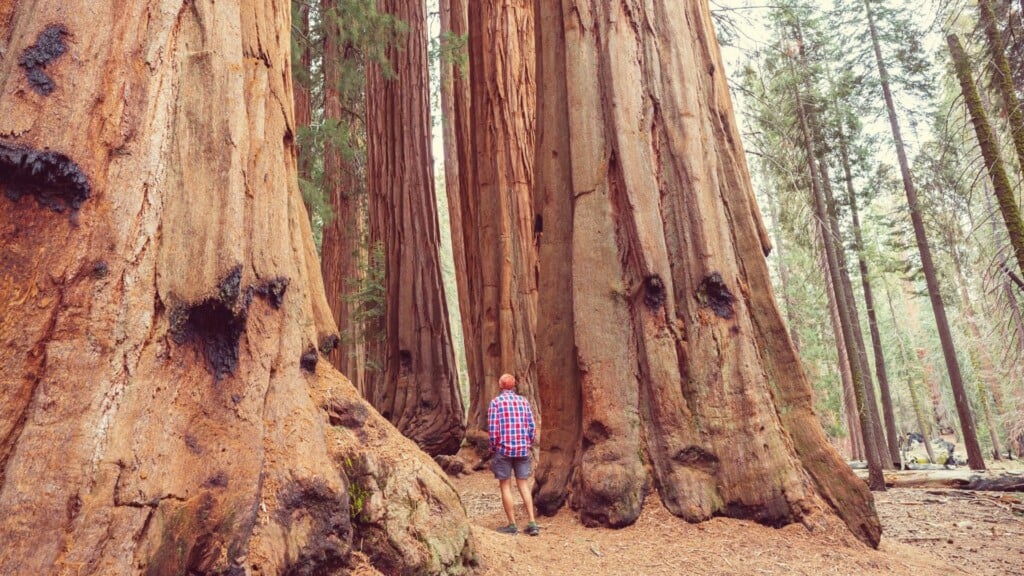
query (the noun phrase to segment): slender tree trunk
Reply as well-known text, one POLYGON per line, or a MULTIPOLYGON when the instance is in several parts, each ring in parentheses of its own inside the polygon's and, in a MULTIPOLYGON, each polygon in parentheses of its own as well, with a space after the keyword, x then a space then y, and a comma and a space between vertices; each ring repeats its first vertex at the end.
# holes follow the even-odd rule
MULTIPOLYGON (((993 186, 993 190, 1017 260, 1019 270, 1024 274, 1024 225, 1011 183, 1007 174, 991 127, 979 96, 968 58, 957 36, 950 33, 947 40, 954 66, 983 157, 993 186)), ((987 4, 986 0, 980 0, 979 5, 987 4)), ((1024 146, 1024 139, 1019 143, 1024 146)), ((1019 110, 1017 114, 1019 120, 1019 110)))
POLYGON ((775 240, 774 247, 774 256, 778 264, 778 271, 781 284, 782 298, 784 305, 790 337, 796 350, 800 351, 800 342, 793 311, 794 306, 791 301, 789 290, 789 270, 784 256, 781 233, 778 218, 777 195, 769 192, 769 215, 772 221, 772 234, 775 240))
POLYGON ((882 405, 888 450, 894 461, 898 461, 899 456, 898 439, 892 399, 873 295, 865 252, 855 192, 853 188, 853 179, 845 135, 840 130, 839 139, 839 149, 845 178, 847 195, 852 221, 855 244, 872 346, 882 405))
POLYGON ((891 293, 883 283, 883 288, 885 292, 893 324, 897 331, 896 335, 901 361, 907 368, 906 381, 911 400, 916 422, 920 433, 923 437, 927 455, 930 463, 936 463, 931 443, 932 435, 930 426, 924 415, 924 411, 919 391, 916 386, 914 377, 910 370, 912 359, 908 354, 899 331, 900 324, 897 319, 892 300, 891 293))
MULTIPOLYGON (((846 348, 835 290, 829 272, 827 258, 822 244, 820 264, 824 277, 832 327, 838 355, 838 364, 843 390, 843 405, 846 423, 851 439, 851 459, 861 461, 866 459, 863 432, 861 426, 856 394, 853 382, 849 359, 849 354, 846 348)), ((825 242, 821 237, 822 232, 819 222, 815 218, 815 226, 820 242, 825 242)))
POLYGON ((808 118, 799 88, 795 88, 794 92, 800 129, 803 140, 811 187, 812 205, 821 230, 822 243, 828 264, 828 271, 833 289, 851 373, 869 473, 869 488, 875 491, 886 491, 883 473, 884 459, 882 450, 884 443, 878 441, 876 434, 877 427, 873 420, 874 414, 870 409, 867 392, 868 386, 864 367, 858 355, 850 310, 850 300, 846 295, 842 279, 837 247, 831 232, 830 219, 822 187, 822 179, 816 159, 808 118))
POLYGON ((968 283, 963 271, 963 266, 959 252, 954 249, 952 259, 963 312, 962 316, 968 332, 975 344, 971 349, 971 357, 977 384, 979 404, 981 404, 993 447, 994 459, 1001 460, 1001 443, 999 439, 999 423, 1001 419, 1001 393, 999 389, 999 380, 995 366, 978 325, 976 312, 968 290, 968 283), (992 417, 988 399, 990 395, 994 398, 1000 398, 996 405, 996 418, 992 417))
MULTIPOLYGON (((807 125, 806 144, 809 163, 817 163, 819 190, 823 197, 827 210, 827 219, 822 221, 825 225, 823 239, 831 243, 836 255, 838 282, 835 286, 836 294, 843 300, 854 339, 846 339, 847 353, 852 353, 851 362, 858 362, 864 397, 858 408, 868 410, 868 418, 872 425, 872 433, 865 437, 865 442, 876 442, 875 449, 880 456, 883 469, 891 469, 894 458, 898 463, 898 452, 890 454, 882 427, 882 420, 878 412, 876 397, 859 317, 842 240, 826 155, 823 148, 825 140, 815 108, 805 109, 801 100, 801 95, 797 93, 799 109, 798 114, 802 116, 802 122, 807 125)), ((794 24, 800 64, 803 70, 802 83, 807 95, 813 95, 810 73, 807 64, 801 23, 798 18, 794 24)))
POLYGON ((873 14, 869 0, 864 1, 868 25, 893 139, 897 154, 902 179, 928 290, 959 417, 970 468, 984 471, 985 467, 958 361, 925 229, 902 138, 889 83, 887 68, 882 56, 873 14))
MULTIPOLYGON (((842 284, 841 293, 845 301, 849 315, 854 347, 854 358, 859 363, 864 386, 864 405, 869 412, 873 428, 873 441, 877 442, 876 449, 881 459, 883 469, 892 469, 899 461, 899 452, 891 453, 883 427, 883 420, 878 408, 878 403, 866 347, 846 256, 833 193, 827 163, 823 157, 818 160, 821 177, 821 189, 826 205, 831 240, 835 247, 838 263, 839 280, 842 284)), ((824 141, 820 129, 816 128, 818 142, 824 141)))
POLYGON ((535 149, 536 101, 534 8, 531 0, 475 0, 469 3, 470 50, 474 158, 478 203, 478 226, 482 297, 480 314, 483 379, 472 386, 468 425, 470 438, 482 437, 487 429, 487 406, 498 391, 497 381, 503 372, 516 375, 519 392, 538 407, 535 345, 537 285, 537 253, 534 237, 533 181, 534 177, 533 156, 535 149))
MULTIPOLYGON (((1009 126, 1020 168, 1024 170, 1024 114, 1015 88, 1012 74, 1006 55, 1005 47, 999 27, 999 23, 988 0, 977 0, 980 17, 980 22, 985 31, 989 51, 992 61, 991 71, 993 81, 1001 95, 1006 109, 1009 126)), ((1024 231, 1018 226, 1016 233, 1024 246, 1024 231)), ((1019 262, 1024 269, 1023 253, 1018 252, 1019 262)), ((1015 232, 1011 228, 1011 242, 1015 232)), ((953 40, 948 39, 951 44, 951 50, 953 40)), ((1014 243, 1015 250, 1019 244, 1014 243)))
POLYGON ((164 3, 99 0, 36 0, 4 3, 14 16, 0 23, 9 56, 38 53, 40 39, 49 49, 45 70, 18 69, 8 57, 0 74, 0 162, 0 383, 0 574, 328 574, 348 571, 353 548, 359 547, 386 573, 435 573, 461 570, 473 552, 464 510, 442 471, 383 420, 327 362, 319 362, 317 347, 337 337, 321 284, 311 230, 296 181, 288 3, 192 1, 168 11, 164 3))
POLYGON ((408 24, 403 46, 392 46, 386 51, 394 76, 386 79, 379 65, 371 65, 368 75, 367 100, 368 136, 368 180, 370 192, 370 244, 383 248, 384 258, 383 339, 370 348, 382 370, 367 376, 369 396, 382 415, 430 454, 451 454, 458 450, 464 431, 464 419, 439 262, 439 235, 430 144, 427 55, 426 12, 422 1, 379 0, 378 9, 408 24))
MULTIPOLYGON (((988 398, 988 390, 983 379, 979 377, 976 380, 976 389, 978 396, 978 400, 982 408, 982 413, 988 430, 993 452, 993 459, 998 461, 1001 460, 1001 444, 999 439, 998 420, 993 418, 988 398)), ((977 367, 980 372, 980 366, 977 367)))
MULTIPOLYGON (((1019 351, 1024 353, 1024 315, 1021 311, 1017 298, 1017 294, 1010 279, 1008 272, 1004 267, 1000 265, 998 277, 1007 300, 1010 313, 1017 336, 1015 340, 1019 351)), ((992 229, 997 254, 1003 254, 1006 248, 1005 241, 999 231, 999 227, 994 214, 994 209, 992 205, 992 199, 986 184, 985 188, 985 201, 987 218, 992 229)), ((1009 358, 1008 352, 1003 358, 1009 358)))
MULTIPOLYGON (((767 236, 754 199, 707 3, 657 0, 627 6, 617 2, 565 0, 559 12, 538 0, 541 74, 540 118, 561 110, 568 116, 568 137, 549 134, 537 152, 545 230, 571 229, 571 235, 543 239, 542 277, 557 277, 541 294, 542 310, 572 310, 573 336, 564 373, 546 373, 540 387, 556 402, 544 403, 546 428, 571 433, 543 435, 537 502, 560 503, 570 491, 584 523, 622 526, 636 520, 651 481, 670 512, 694 521, 718 515, 741 516, 776 525, 800 520, 810 509, 833 509, 859 538, 876 546, 880 528, 867 492, 825 438, 812 407, 811 390, 774 300, 766 260, 767 236), (549 462, 579 462, 570 469, 554 469, 549 462), (574 406, 571 410, 547 411, 549 406, 574 406), (688 75, 679 64, 704 73, 688 75), (561 190, 548 184, 572 182, 561 190)), ((551 321, 538 325, 538 341, 552 342, 550 332, 565 330, 551 321)), ((541 346, 541 366, 553 353, 541 346)))
POLYGON ((929 360, 927 350, 919 346, 915 351, 917 357, 923 368, 923 378, 929 393, 932 409, 932 414, 937 432, 936 436, 943 434, 955 433, 955 429, 947 410, 943 405, 942 393, 938 379, 935 373, 936 371, 933 365, 929 360))
MULTIPOLYGON (((472 150, 470 73, 467 49, 457 60, 450 57, 442 61, 440 90, 442 109, 442 121, 446 191, 448 201, 454 262, 459 302, 459 308, 470 391, 478 388, 484 380, 482 361, 479 313, 480 303, 479 237, 476 225, 479 201, 475 181, 474 157, 472 150)), ((468 36, 467 0, 440 0, 441 35, 455 35, 461 38, 468 36)), ((481 443, 487 440, 479 436, 475 439, 481 443)), ((472 440, 467 429, 467 439, 472 440)))
POLYGON ((921 435, 925 439, 923 443, 926 451, 929 462, 934 464, 936 461, 931 441, 933 434, 932 428, 924 416, 924 411, 919 391, 913 380, 912 376, 908 374, 907 379, 907 385, 913 407, 916 422, 920 430, 921 435))
MULTIPOLYGON (((329 305, 339 329, 340 343, 329 355, 332 364, 348 377, 361 393, 366 394, 363 370, 362 355, 361 330, 355 318, 357 304, 350 297, 363 276, 362 263, 363 208, 360 196, 363 191, 358 170, 350 158, 346 158, 333 137, 324 140, 323 163, 323 183, 334 217, 324 225, 323 232, 321 269, 329 305)), ((342 106, 339 84, 344 60, 350 60, 358 57, 350 47, 341 44, 336 0, 321 0, 321 26, 324 31, 322 65, 325 121, 334 122, 345 131, 349 149, 357 141, 356 134, 360 129, 361 118, 354 118, 342 106)))

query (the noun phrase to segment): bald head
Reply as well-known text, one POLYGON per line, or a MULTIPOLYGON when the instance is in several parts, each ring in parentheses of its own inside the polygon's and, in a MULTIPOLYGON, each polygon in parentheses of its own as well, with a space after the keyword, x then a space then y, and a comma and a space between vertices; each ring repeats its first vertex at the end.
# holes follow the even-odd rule
POLYGON ((516 387, 516 381, 514 376, 507 373, 502 375, 499 379, 499 386, 501 390, 510 390, 516 387))

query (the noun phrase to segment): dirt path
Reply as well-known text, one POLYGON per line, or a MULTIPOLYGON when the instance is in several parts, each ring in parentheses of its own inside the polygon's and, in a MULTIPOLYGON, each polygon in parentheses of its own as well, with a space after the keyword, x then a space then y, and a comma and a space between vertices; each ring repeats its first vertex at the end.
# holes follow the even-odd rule
MULTIPOLYGON (((583 527, 566 509, 552 518, 540 518, 541 537, 507 536, 493 530, 505 522, 494 480, 486 471, 451 480, 461 494, 477 538, 482 576, 514 574, 531 575, 637 576, 646 575, 841 575, 946 576, 962 574, 985 576, 1024 575, 1024 516, 1014 512, 1011 501, 999 501, 1006 494, 897 489, 875 496, 885 533, 879 550, 871 550, 853 539, 844 527, 818 519, 811 526, 795 525, 776 530, 745 521, 718 519, 694 525, 672 516, 651 497, 639 521, 633 526, 618 530, 583 527)), ((520 505, 519 518, 526 518, 520 505)))

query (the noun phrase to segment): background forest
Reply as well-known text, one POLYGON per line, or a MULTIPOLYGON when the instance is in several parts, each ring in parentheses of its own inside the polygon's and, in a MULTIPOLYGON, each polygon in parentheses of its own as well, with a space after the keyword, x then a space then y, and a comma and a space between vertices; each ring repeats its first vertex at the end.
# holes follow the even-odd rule
MULTIPOLYGON (((775 246, 770 261, 780 304, 816 393, 816 407, 822 425, 841 452, 854 459, 865 459, 853 379, 862 380, 876 399, 879 424, 894 454, 910 432, 954 442, 963 458, 961 426, 932 300, 941 300, 966 397, 986 459, 1017 453, 1024 425, 1022 288, 1020 269, 945 36, 954 35, 965 49, 964 71, 976 87, 1012 197, 1019 198, 1020 158, 1014 153, 1013 106, 1003 90, 1003 73, 993 56, 993 37, 999 36, 1014 96, 1019 96, 1023 81, 1024 33, 1019 2, 989 1, 995 35, 986 33, 979 5, 972 2, 872 2, 872 31, 862 1, 757 3, 721 0, 712 3, 757 194, 775 246), (913 227, 889 117, 900 126, 901 143, 931 254, 935 287, 930 289, 913 227), (847 342, 823 242, 834 246, 852 331, 847 342), (812 189, 824 194, 829 225, 816 214, 812 189), (880 73, 886 74, 891 103, 884 99, 880 73)), ((345 280, 324 278, 333 289, 332 304, 347 310, 342 345, 333 358, 357 385, 383 366, 367 343, 384 335, 373 327, 384 297, 381 247, 370 242, 366 166, 366 65, 373 62, 390 75, 387 47, 408 35, 408 23, 378 12, 370 0, 294 1, 294 65, 300 125, 300 177, 326 270, 345 280)), ((434 181, 440 237, 440 259, 462 398, 469 399, 469 377, 460 317, 445 166, 457 152, 445 146, 442 87, 469 73, 467 35, 451 31, 449 2, 427 2, 434 181)), ((930 456, 941 462, 947 457, 944 449, 930 456)))

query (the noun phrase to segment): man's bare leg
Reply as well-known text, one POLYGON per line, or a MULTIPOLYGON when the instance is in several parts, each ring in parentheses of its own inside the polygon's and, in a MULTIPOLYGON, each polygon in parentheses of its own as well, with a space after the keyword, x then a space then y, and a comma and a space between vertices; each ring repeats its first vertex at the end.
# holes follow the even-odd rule
MULTIPOLYGON (((499 481, 501 498, 503 507, 508 519, 509 524, 515 524, 513 496, 511 490, 511 479, 503 479, 499 481)), ((533 516, 531 506, 530 511, 531 521, 533 516)))
MULTIPOLYGON (((533 502, 528 478, 522 479, 517 478, 516 482, 519 493, 525 505, 530 522, 535 522, 535 518, 533 502)), ((509 496, 511 501, 511 493, 509 496)), ((508 513, 508 509, 506 509, 506 513, 508 513)))

